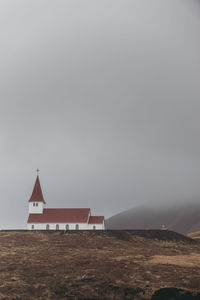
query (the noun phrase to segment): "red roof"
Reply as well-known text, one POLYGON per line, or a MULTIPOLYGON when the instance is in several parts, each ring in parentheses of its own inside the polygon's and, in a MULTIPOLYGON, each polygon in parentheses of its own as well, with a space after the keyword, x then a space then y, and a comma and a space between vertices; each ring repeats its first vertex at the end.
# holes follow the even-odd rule
POLYGON ((39 179, 39 177, 37 176, 33 191, 30 199, 29 202, 41 202, 45 203, 45 201, 43 197, 42 191, 39 179))
POLYGON ((45 209, 43 210, 43 214, 29 214, 29 217, 27 223, 88 223, 88 221, 90 214, 90 208, 48 208, 50 209, 45 209))
POLYGON ((90 224, 102 224, 104 221, 104 216, 90 216, 89 223, 90 224))

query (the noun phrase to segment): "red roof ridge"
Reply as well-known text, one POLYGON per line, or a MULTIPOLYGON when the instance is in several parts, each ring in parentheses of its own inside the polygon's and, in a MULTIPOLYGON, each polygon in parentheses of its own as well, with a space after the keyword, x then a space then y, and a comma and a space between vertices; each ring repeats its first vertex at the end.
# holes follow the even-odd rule
POLYGON ((104 221, 104 216, 90 216, 89 221, 88 223, 91 224, 102 224, 104 221))
POLYGON ((88 217, 90 213, 90 209, 82 209, 78 208, 74 209, 70 209, 66 208, 62 209, 57 208, 55 209, 50 208, 45 208, 42 214, 29 214, 28 223, 88 223, 88 217))
POLYGON ((55 210, 56 209, 68 209, 66 210, 73 209, 78 209, 76 210, 80 209, 83 210, 81 209, 90 210, 90 208, 81 208, 77 207, 79 208, 44 208, 44 210, 51 209, 55 210))
POLYGON ((29 202, 43 202, 45 205, 45 202, 42 191, 40 183, 39 176, 37 176, 36 179, 32 194, 30 199, 29 202))

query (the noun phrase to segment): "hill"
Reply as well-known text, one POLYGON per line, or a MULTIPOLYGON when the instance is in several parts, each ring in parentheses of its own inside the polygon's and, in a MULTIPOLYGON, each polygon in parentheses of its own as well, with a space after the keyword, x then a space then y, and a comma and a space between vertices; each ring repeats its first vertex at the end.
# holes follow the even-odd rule
MULTIPOLYGON (((174 293, 182 289, 186 289, 195 295, 200 289, 199 283, 200 269, 200 250, 199 243, 189 238, 173 232, 157 230, 137 231, 70 231, 65 234, 63 232, 5 231, 0 231, 0 299, 18 299, 22 300, 49 299, 73 299, 90 300, 94 299, 103 300, 113 299, 118 300, 124 299, 149 300, 156 291, 162 288, 171 287, 177 288, 174 293)), ((166 289, 159 291, 163 295, 166 289)), ((199 298, 186 298, 190 300, 199 298)), ((156 295, 153 299, 159 299, 156 295)))
POLYGON ((183 204, 167 206, 163 207, 149 206, 144 206, 146 205, 136 207, 113 216, 106 220, 106 228, 109 229, 160 229, 163 223, 170 230, 185 234, 196 231, 200 230, 200 203, 192 203, 190 204, 183 204))

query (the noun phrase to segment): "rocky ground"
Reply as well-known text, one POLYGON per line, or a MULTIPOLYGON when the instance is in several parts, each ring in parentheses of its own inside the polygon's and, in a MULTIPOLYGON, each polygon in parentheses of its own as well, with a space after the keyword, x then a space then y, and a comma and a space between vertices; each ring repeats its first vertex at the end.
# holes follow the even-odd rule
MULTIPOLYGON (((96 231, 62 232, 52 232, 0 231, 0 299, 18 299, 22 300, 41 299, 120 299, 150 299, 157 289, 171 287, 191 291, 195 297, 200 291, 200 242, 169 231, 149 230, 145 231, 112 231, 100 232, 96 231)), ((200 295, 193 299, 199 299, 200 295)))

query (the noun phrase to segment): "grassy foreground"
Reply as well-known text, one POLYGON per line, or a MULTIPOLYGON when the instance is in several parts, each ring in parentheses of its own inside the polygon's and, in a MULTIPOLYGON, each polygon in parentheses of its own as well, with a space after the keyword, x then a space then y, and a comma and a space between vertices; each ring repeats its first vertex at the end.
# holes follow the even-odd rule
POLYGON ((200 243, 191 239, 172 232, 150 230, 152 231, 84 231, 63 233, 57 232, 0 231, 0 299, 82 299, 150 299, 155 290, 165 287, 176 287, 196 292, 200 290, 200 243))

